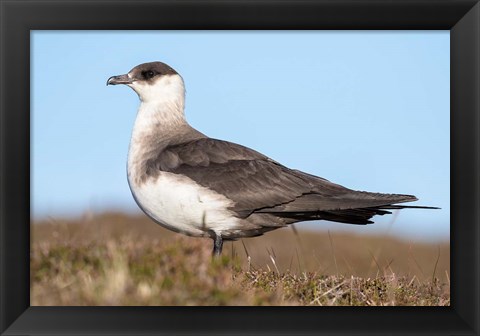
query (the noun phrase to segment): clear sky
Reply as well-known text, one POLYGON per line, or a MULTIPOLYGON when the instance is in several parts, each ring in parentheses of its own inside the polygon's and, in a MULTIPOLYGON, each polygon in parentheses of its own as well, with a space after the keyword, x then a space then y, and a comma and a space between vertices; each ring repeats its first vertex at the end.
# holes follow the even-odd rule
POLYGON ((449 54, 450 36, 448 31, 393 31, 377 32, 355 31, 267 32, 163 31, 111 32, 33 31, 31 55, 32 69, 31 203, 33 218, 76 216, 88 211, 122 210, 132 213, 139 212, 129 190, 126 177, 126 159, 130 135, 138 105, 137 95, 126 86, 105 86, 108 76, 126 73, 137 64, 152 61, 163 61, 178 71, 184 79, 187 88, 186 115, 192 125, 209 136, 242 144, 257 150, 288 166, 320 176, 353 189, 379 192, 413 194, 421 200, 416 205, 439 206, 442 210, 401 210, 391 226, 392 216, 376 217, 376 224, 367 227, 319 222, 299 225, 306 228, 317 227, 369 233, 388 233, 414 239, 448 239, 450 223, 449 54))

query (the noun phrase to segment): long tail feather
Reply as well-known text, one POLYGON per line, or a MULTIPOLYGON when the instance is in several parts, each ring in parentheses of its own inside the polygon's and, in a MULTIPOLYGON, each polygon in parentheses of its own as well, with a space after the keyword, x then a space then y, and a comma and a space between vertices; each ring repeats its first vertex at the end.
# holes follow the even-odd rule
POLYGON ((418 206, 400 205, 387 205, 383 206, 375 207, 375 209, 442 209, 438 207, 424 206, 418 206))

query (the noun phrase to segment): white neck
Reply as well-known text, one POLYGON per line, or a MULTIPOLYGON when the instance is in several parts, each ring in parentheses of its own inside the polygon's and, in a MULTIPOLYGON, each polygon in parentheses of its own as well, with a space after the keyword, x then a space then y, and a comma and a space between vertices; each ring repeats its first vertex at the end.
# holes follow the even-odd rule
POLYGON ((134 134, 141 134, 147 132, 166 130, 174 128, 176 126, 186 124, 184 112, 185 92, 184 84, 182 78, 178 75, 161 76, 152 84, 139 81, 134 82, 129 85, 139 96, 141 103, 137 115, 134 128, 134 134))
POLYGON ((155 83, 151 84, 135 82, 129 85, 139 96, 141 102, 134 125, 129 149, 128 160, 128 167, 129 175, 135 175, 142 168, 142 163, 150 157, 157 155, 162 145, 168 145, 172 139, 179 135, 192 130, 185 118, 184 111, 185 91, 182 78, 178 75, 171 75, 158 78, 155 83))

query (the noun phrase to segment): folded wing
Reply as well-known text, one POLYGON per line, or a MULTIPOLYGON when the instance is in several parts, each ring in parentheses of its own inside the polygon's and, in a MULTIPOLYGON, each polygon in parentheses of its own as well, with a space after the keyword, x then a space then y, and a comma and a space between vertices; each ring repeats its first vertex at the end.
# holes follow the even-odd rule
MULTIPOLYGON (((255 151, 243 146, 225 141, 207 138, 192 141, 167 147, 158 157, 155 164, 158 169, 187 176, 199 184, 224 195, 235 202, 231 209, 240 217, 245 218, 255 213, 269 214, 294 220, 304 220, 323 219, 356 224, 367 224, 372 216, 385 214, 392 204, 415 201, 416 197, 409 195, 386 194, 355 191, 333 183, 325 179, 288 168, 255 151)), ((392 208, 403 208, 400 204, 392 208)))

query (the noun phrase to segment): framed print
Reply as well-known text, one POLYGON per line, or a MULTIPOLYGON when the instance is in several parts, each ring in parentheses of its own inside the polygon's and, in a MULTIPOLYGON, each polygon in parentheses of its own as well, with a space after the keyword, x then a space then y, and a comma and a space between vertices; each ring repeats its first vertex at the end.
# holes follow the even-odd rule
MULTIPOLYGON (((235 2, 103 1, 95 2, 59 1, 1 1, 1 218, 0 332, 4 335, 35 334, 349 334, 368 333, 429 334, 478 334, 479 310, 478 269, 479 263, 478 178, 480 7, 477 1, 390 1, 235 2), (298 153, 312 161, 311 148, 299 149, 286 136, 274 138, 272 148, 262 147, 283 119, 292 126, 290 137, 299 143, 318 141, 315 126, 324 122, 323 139, 333 139, 328 145, 345 150, 349 158, 329 157, 347 169, 323 175, 334 183, 362 158, 393 147, 398 151, 383 159, 407 172, 403 178, 394 171, 391 186, 399 202, 414 201, 415 187, 435 196, 451 194, 438 204, 422 200, 412 206, 447 207, 449 226, 443 229, 451 244, 438 247, 438 255, 428 260, 428 271, 412 257, 412 267, 432 281, 421 287, 429 297, 415 302, 415 276, 394 288, 378 282, 378 273, 395 275, 391 268, 400 267, 403 252, 377 260, 378 255, 364 247, 356 248, 351 237, 344 239, 359 258, 363 250, 370 270, 357 278, 360 259, 350 264, 344 254, 335 252, 343 239, 325 229, 321 244, 331 259, 312 268, 304 255, 315 254, 305 235, 289 231, 298 242, 285 253, 265 243, 266 252, 257 253, 248 240, 224 244, 222 240, 260 235, 266 223, 251 222, 247 233, 228 227, 221 235, 214 229, 191 228, 183 215, 169 221, 170 215, 148 206, 139 189, 146 179, 128 179, 134 197, 117 206, 120 210, 135 202, 156 222, 189 235, 211 238, 214 255, 224 254, 212 261, 202 238, 177 238, 169 233, 150 251, 141 244, 153 242, 158 228, 149 221, 142 236, 127 235, 117 241, 109 238, 139 219, 112 214, 74 233, 61 228, 76 221, 31 226, 37 215, 78 203, 90 182, 96 190, 117 172, 95 163, 113 158, 112 149, 126 150, 118 144, 126 138, 103 134, 98 124, 107 125, 125 110, 135 111, 130 92, 120 87, 103 86, 111 103, 106 104, 87 83, 101 79, 105 85, 131 85, 143 105, 150 99, 151 86, 163 80, 162 90, 179 79, 180 97, 187 91, 187 118, 216 138, 229 140, 270 154, 276 148, 291 150, 277 161, 287 164, 298 153), (389 115, 378 112, 370 123, 385 147, 372 137, 367 151, 347 151, 356 130, 335 124, 337 117, 309 115, 310 123, 283 118, 297 108, 307 113, 310 106, 287 98, 314 96, 318 85, 335 100, 324 99, 322 110, 336 110, 360 129, 368 129, 371 115, 352 112, 363 108, 353 102, 369 101, 381 111, 382 101, 390 101, 389 115), (228 282, 217 288, 226 275, 217 271, 226 265, 234 270, 238 253, 248 265, 251 288, 265 288, 278 281, 291 284, 295 294, 282 301, 274 290, 260 297, 245 295, 228 282), (388 142, 390 123, 403 124, 411 126, 411 139, 418 133, 431 140, 425 154, 413 154, 416 142, 388 142), (147 42, 160 33, 163 37, 161 49, 170 50, 165 63, 145 63, 153 59, 126 58, 138 39, 144 39, 142 55, 153 55, 160 47, 147 42), (215 104, 223 124, 245 125, 243 139, 232 131, 217 129, 215 120, 188 110, 190 100, 205 111, 215 104), (252 111, 248 96, 257 95, 257 109, 269 109, 263 102, 282 96, 277 115, 239 115, 233 106, 252 111), (49 249, 49 241, 74 241, 83 235, 91 242, 102 241, 102 247, 81 243, 76 250, 49 249), (364 305, 427 305, 431 307, 353 307, 355 301, 370 295, 364 305), (198 58, 190 67, 169 62, 182 56, 198 58), (192 298, 185 294, 190 287, 174 287, 180 283, 196 284, 200 293, 192 298), (424 31, 425 36, 403 49, 398 42, 406 34, 405 45, 424 31), (228 83, 233 81, 231 91, 218 89, 208 81, 228 83), (358 69, 364 66, 361 82, 342 63, 358 69), (347 96, 351 86, 366 85, 357 96, 347 96), (445 294, 435 277, 443 277, 451 289, 445 294), (353 276, 322 278, 325 273, 344 274, 343 267, 353 276), (97 180, 82 180, 80 171, 91 171, 97 180), (70 290, 79 283, 90 288, 92 293, 70 290), (415 169, 424 177, 405 182, 415 169), (427 49, 422 61, 408 63, 427 49), (270 82, 294 84, 268 88, 270 82), (322 280, 325 287, 323 294, 315 294, 322 280), (43 162, 38 160, 39 147, 45 153, 43 162), (134 286, 125 274, 136 274, 134 286), (61 153, 73 160, 63 165, 61 153), (268 268, 268 272, 258 271, 258 262, 268 268), (140 254, 150 261, 136 264, 140 254), (389 90, 404 98, 394 101, 389 90), (439 49, 431 49, 431 41, 438 41, 439 49), (378 96, 369 96, 369 88, 375 88, 378 96), (69 110, 68 117, 52 110, 69 110), (209 283, 208 296, 200 292, 209 283), (311 67, 313 76, 302 77, 311 67), (229 78, 220 70, 230 68, 229 78), (108 111, 101 117, 94 110, 108 111), (344 84, 334 84, 339 75, 344 84), (410 89, 408 97, 400 87, 410 89), (238 70, 228 63, 237 61, 238 70), (255 253, 265 256, 261 263, 255 253), (389 31, 377 38, 378 31, 389 31), (132 292, 131 299, 121 297, 132 292)), ((293 211, 303 195, 325 195, 325 190, 303 190, 298 179, 327 183, 323 179, 284 168, 245 147, 206 138, 185 123, 184 143, 169 138, 168 159, 145 163, 168 171, 155 180, 178 173, 213 191, 237 206, 235 218, 248 218, 252 201, 259 216, 280 216, 287 225, 314 215, 304 209, 293 211), (238 199, 231 181, 211 181, 193 168, 211 166, 216 175, 228 155, 237 157, 241 151, 242 159, 254 157, 246 169, 252 169, 259 159, 270 165, 263 180, 278 178, 266 189, 278 191, 273 195, 252 194, 238 199), (295 177, 295 185, 285 181, 285 173, 295 177), (299 196, 278 202, 287 193, 299 196), (182 159, 190 167, 176 169, 182 159), (200 147, 178 147, 193 142, 200 147)), ((394 212, 391 220, 396 221, 397 210, 410 205, 394 202, 361 206, 361 211, 316 211, 315 216, 339 222, 366 224, 372 216, 394 212)), ((373 160, 362 175, 375 175, 380 184, 390 176, 382 174, 381 160, 373 160)), ((258 186, 262 181, 235 176, 230 179, 258 186)), ((86 211, 80 221, 85 224, 101 217, 86 211)), ((423 235, 433 237, 441 227, 427 226, 423 235)), ((337 195, 339 186, 328 184, 327 190, 337 195)), ((124 191, 116 186, 104 199, 124 191)), ((189 199, 189 188, 182 189, 182 199, 189 199)), ((363 187, 351 178, 355 191, 363 187)), ((165 205, 174 196, 165 194, 165 205)), ((125 163, 113 161, 123 169, 125 163)), ((305 168, 307 173, 322 174, 305 168)))

